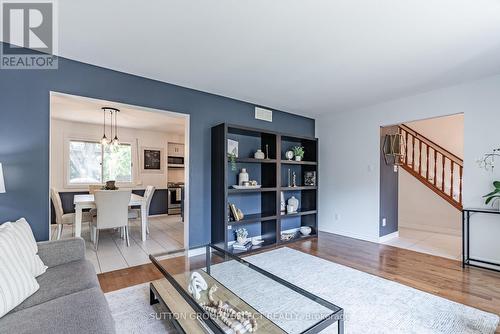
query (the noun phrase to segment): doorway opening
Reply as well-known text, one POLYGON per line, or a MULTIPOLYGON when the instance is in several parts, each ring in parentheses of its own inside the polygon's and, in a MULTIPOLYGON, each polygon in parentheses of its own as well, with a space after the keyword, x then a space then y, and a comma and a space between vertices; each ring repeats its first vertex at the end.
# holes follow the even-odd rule
POLYGON ((51 201, 49 233, 52 239, 80 236, 86 241, 86 257, 93 263, 97 274, 148 263, 150 254, 182 249, 189 246, 189 115, 114 102, 60 93, 50 92, 50 185, 51 201), (99 240, 95 241, 97 218, 99 211, 96 207, 94 192, 109 188, 112 182, 119 190, 130 190, 132 194, 128 210, 128 239, 123 236, 124 228, 99 229, 99 240))
POLYGON ((461 260, 461 251, 462 235, 461 224, 463 164, 464 122, 463 114, 447 116, 409 122, 381 128, 381 168, 380 183, 381 187, 380 220, 380 243, 453 259, 461 260), (386 143, 397 143, 391 147, 386 143))

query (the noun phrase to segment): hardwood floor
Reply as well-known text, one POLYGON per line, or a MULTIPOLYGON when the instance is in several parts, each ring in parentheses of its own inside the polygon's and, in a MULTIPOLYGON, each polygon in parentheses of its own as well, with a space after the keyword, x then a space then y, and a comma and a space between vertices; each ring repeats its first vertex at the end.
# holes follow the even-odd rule
MULTIPOLYGON (((308 240, 287 244, 286 246, 365 272, 381 277, 467 305, 496 314, 500 314, 500 273, 476 268, 462 268, 459 261, 434 256, 396 247, 363 241, 327 233, 320 232, 318 240, 308 240)), ((98 275, 103 292, 107 292, 150 281, 162 277, 152 264, 142 265, 134 267, 98 275)))

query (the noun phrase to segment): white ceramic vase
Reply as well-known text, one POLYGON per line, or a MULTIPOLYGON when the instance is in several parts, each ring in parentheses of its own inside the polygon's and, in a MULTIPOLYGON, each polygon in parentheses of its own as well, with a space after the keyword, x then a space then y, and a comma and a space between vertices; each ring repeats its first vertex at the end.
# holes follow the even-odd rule
POLYGON ((240 186, 243 185, 243 182, 248 182, 249 180, 249 176, 246 170, 246 168, 242 168, 240 173, 239 174, 238 179, 238 183, 240 186))
POLYGON ((258 149, 254 154, 254 158, 257 159, 265 159, 265 156, 264 151, 263 153, 261 149, 258 149))
POLYGON ((295 160, 297 161, 301 161, 302 159, 302 157, 300 156, 295 156, 295 160))

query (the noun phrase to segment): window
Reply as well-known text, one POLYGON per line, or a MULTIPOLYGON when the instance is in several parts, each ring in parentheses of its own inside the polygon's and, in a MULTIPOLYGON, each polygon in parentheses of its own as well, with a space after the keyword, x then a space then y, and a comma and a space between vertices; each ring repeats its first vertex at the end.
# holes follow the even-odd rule
POLYGON ((104 183, 109 180, 114 180, 120 183, 128 183, 132 182, 132 150, 131 145, 127 144, 111 145, 103 145, 97 142, 85 141, 77 141, 71 140, 69 143, 69 185, 104 183))

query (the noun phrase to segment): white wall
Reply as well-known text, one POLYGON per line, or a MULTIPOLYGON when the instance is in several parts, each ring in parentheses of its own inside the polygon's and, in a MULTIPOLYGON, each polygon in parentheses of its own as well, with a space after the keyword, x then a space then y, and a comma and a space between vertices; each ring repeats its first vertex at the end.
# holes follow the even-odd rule
POLYGON ((406 125, 433 141, 452 153, 461 158, 463 158, 464 144, 464 114, 458 114, 456 115, 428 119, 405 123, 406 125))
MULTIPOLYGON (((379 207, 379 140, 380 126, 395 124, 421 119, 460 113, 464 113, 464 207, 477 207, 483 205, 482 195, 488 192, 494 179, 500 179, 500 173, 491 174, 477 167, 476 160, 495 147, 500 146, 498 127, 500 123, 500 75, 489 78, 384 103, 354 111, 319 116, 316 120, 317 135, 320 139, 320 191, 319 226, 321 230, 373 241, 378 241, 379 207)), ((497 219, 474 215, 471 230, 471 255, 485 259, 500 261, 500 244, 497 239, 500 234, 500 224, 497 219)))
POLYGON ((426 231, 456 235, 461 235, 461 212, 447 202, 426 186, 416 178, 408 173, 404 169, 400 168, 398 174, 398 183, 399 187, 398 196, 398 228, 411 228, 426 231))
MULTIPOLYGON (((168 181, 181 182, 185 181, 182 171, 169 172, 165 167, 163 173, 141 173, 140 168, 140 164, 137 157, 137 139, 140 147, 144 147, 163 148, 166 159, 168 142, 184 142, 183 136, 161 132, 150 131, 127 128, 118 128, 118 134, 121 142, 132 143, 134 172, 134 188, 144 188, 148 185, 153 185, 160 189, 166 189, 168 181)), ((64 158, 65 140, 69 137, 94 139, 98 139, 102 137, 102 126, 90 124, 51 119, 51 165, 51 187, 61 190, 75 190, 75 187, 65 187, 64 176, 64 158)))

